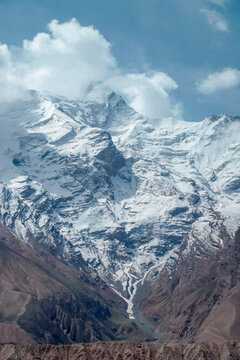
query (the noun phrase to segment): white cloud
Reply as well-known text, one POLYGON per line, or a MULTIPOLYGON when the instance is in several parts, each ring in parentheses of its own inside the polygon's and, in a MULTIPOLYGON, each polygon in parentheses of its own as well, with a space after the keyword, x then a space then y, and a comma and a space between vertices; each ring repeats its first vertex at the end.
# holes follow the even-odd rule
POLYGON ((48 26, 49 33, 39 33, 30 41, 24 39, 22 47, 9 47, 5 45, 0 45, 0 101, 16 100, 25 89, 34 89, 42 91, 47 91, 77 99, 85 97, 95 87, 109 87, 123 95, 126 100, 138 111, 151 117, 173 116, 176 111, 177 107, 173 106, 169 95, 169 91, 176 89, 177 85, 168 75, 158 72, 150 72, 150 74, 126 74, 118 67, 116 59, 112 55, 110 43, 102 36, 98 30, 91 26, 85 27, 80 25, 75 18, 70 21, 62 24, 54 19, 48 26))
POLYGON ((24 79, 27 87, 42 90, 46 90, 58 93, 74 98, 83 96, 91 83, 102 81, 112 73, 116 66, 115 60, 111 54, 111 46, 98 31, 92 27, 83 27, 74 19, 67 23, 60 24, 54 19, 49 25, 50 34, 42 33, 37 34, 32 41, 24 40, 22 52, 25 60, 21 65, 21 69, 25 75, 24 79))
POLYGON ((203 94, 208 95, 220 90, 229 89, 240 85, 240 71, 236 69, 230 67, 224 69, 220 72, 216 72, 209 75, 206 79, 196 85, 199 92, 203 94))
POLYGON ((205 8, 200 10, 200 12, 204 14, 206 18, 208 23, 212 28, 213 30, 221 32, 227 32, 229 31, 229 27, 227 22, 221 14, 214 10, 210 10, 205 8))

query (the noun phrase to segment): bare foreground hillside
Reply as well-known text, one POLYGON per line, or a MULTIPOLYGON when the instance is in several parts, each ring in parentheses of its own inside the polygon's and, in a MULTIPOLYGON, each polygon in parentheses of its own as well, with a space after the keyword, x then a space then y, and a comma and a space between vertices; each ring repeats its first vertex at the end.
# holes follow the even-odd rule
POLYGON ((0 347, 0 358, 6 360, 30 360, 34 359, 43 360, 100 360, 161 360, 233 360, 240 360, 240 341, 221 344, 190 344, 186 345, 170 344, 155 344, 141 343, 119 342, 100 342, 89 344, 67 345, 60 346, 48 345, 4 345, 0 347))

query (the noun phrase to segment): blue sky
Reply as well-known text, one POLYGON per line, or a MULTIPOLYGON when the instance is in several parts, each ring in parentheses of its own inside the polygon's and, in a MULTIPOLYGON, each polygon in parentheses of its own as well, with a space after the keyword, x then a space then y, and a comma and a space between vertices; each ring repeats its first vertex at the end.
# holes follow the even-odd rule
POLYGON ((0 42, 4 44, 21 46, 23 39, 31 40, 37 33, 48 32, 47 25, 52 19, 58 19, 60 23, 68 21, 74 17, 83 26, 94 25, 111 45, 111 52, 122 72, 128 73, 140 73, 152 74, 156 72, 164 72, 179 85, 174 91, 171 87, 171 101, 183 103, 183 117, 187 120, 199 120, 212 113, 235 113, 240 114, 240 20, 240 0, 124 0, 120 1, 106 0, 91 0, 87 1, 79 0, 0 0, 0 42))

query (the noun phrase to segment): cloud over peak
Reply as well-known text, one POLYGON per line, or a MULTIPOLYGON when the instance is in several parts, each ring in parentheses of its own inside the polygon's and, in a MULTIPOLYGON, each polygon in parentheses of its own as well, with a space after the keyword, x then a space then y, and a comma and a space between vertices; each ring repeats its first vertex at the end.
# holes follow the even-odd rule
POLYGON ((109 80, 109 86, 122 95, 135 110, 144 115, 155 118, 158 113, 165 117, 170 116, 169 110, 171 108, 172 114, 178 110, 178 106, 174 107, 169 96, 169 91, 177 89, 178 87, 177 83, 166 74, 161 72, 154 72, 149 74, 141 73, 126 74, 125 76, 120 75, 109 80))
POLYGON ((25 75, 24 78, 27 87, 39 90, 46 90, 75 98, 84 96, 89 86, 93 82, 97 82, 102 81, 112 73, 116 67, 116 62, 111 53, 111 46, 98 31, 92 27, 82 27, 75 18, 69 22, 61 24, 55 19, 47 26, 51 34, 43 33, 37 34, 32 41, 24 40, 23 45, 22 52, 25 61, 21 64, 25 75))
POLYGON ((60 24, 57 20, 52 20, 48 26, 48 33, 39 33, 31 40, 24 40, 22 47, 10 47, 0 44, 0 101, 9 101, 18 99, 25 90, 33 89, 55 93, 76 99, 83 99, 90 91, 93 95, 95 86, 99 91, 99 87, 108 87, 122 95, 131 106, 143 114, 152 117, 162 117, 173 116, 178 111, 179 107, 172 104, 169 92, 177 88, 177 84, 166 74, 159 72, 149 71, 149 73, 131 74, 125 72, 117 66, 117 62, 111 51, 111 45, 98 30, 91 26, 82 26, 75 18, 67 22, 60 24))

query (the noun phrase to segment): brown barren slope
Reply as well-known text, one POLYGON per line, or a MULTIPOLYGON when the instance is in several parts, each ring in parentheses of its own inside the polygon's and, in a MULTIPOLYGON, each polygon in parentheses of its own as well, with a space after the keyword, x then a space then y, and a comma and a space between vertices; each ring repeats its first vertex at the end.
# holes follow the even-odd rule
MULTIPOLYGON (((164 269, 157 280, 152 287, 152 294, 147 298, 142 301, 140 306, 146 316, 158 329, 161 335, 160 338, 163 341, 173 341, 186 343, 193 342, 225 342, 231 340, 240 339, 240 229, 236 233, 234 243, 225 240, 225 246, 212 256, 206 254, 201 257, 197 254, 192 253, 187 256, 182 256, 175 270, 169 276, 168 271, 164 269)), ((184 250, 184 243, 181 249, 184 250)))
POLYGON ((220 344, 190 344, 186 345, 170 344, 156 344, 140 343, 118 342, 101 342, 103 343, 79 344, 69 346, 37 345, 30 346, 8 345, 0 347, 0 358, 6 360, 93 360, 231 360, 239 360, 240 356, 240 342, 235 342, 220 344))
POLYGON ((30 247, 18 238, 8 229, 0 224, 0 343, 36 343, 67 344, 83 342, 117 340, 143 340, 148 337, 132 322, 128 318, 124 309, 125 305, 124 301, 119 297, 97 277, 93 278, 84 268, 84 263, 81 271, 73 267, 68 266, 49 253, 47 249, 43 248, 33 239, 30 247))

